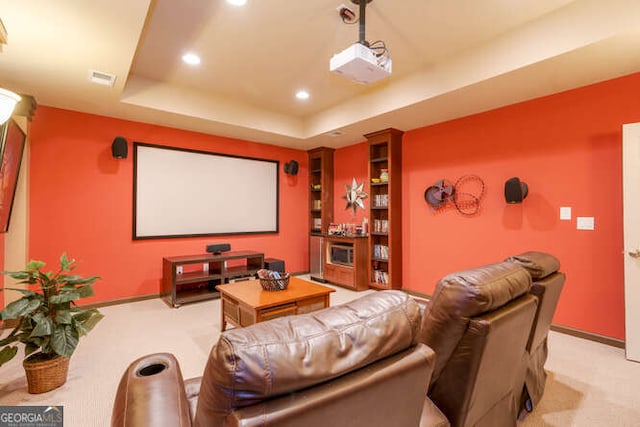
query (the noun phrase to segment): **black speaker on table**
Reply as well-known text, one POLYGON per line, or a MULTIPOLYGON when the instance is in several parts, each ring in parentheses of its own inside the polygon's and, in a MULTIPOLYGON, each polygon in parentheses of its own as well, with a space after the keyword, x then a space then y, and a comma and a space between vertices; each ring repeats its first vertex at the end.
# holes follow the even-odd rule
POLYGON ((512 204, 517 203, 521 203, 523 199, 527 197, 528 193, 528 187, 526 183, 521 181, 518 177, 514 177, 509 179, 505 182, 505 196, 506 202, 512 204))
POLYGON ((289 175, 293 175, 293 176, 297 175, 299 166, 297 161, 293 160, 284 164, 284 172, 289 175))
POLYGON ((112 144, 112 154, 114 158, 121 159, 126 159, 128 154, 128 149, 127 142, 125 138, 118 135, 114 140, 112 144))
POLYGON ((211 244, 206 246, 206 251, 210 253, 217 254, 221 254, 219 253, 230 251, 231 247, 229 243, 224 243, 222 244, 211 244))
POLYGON ((265 258, 264 261, 264 268, 268 270, 275 271, 277 271, 281 273, 285 273, 285 265, 284 260, 277 259, 273 258, 265 258))

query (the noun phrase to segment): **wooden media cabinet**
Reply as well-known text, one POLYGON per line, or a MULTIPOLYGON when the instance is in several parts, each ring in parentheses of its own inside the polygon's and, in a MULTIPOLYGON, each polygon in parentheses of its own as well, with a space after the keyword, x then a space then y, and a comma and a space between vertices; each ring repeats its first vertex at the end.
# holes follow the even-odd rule
POLYGON ((369 289, 368 276, 368 267, 367 236, 354 236, 350 237, 325 235, 325 248, 324 279, 331 283, 356 291, 361 291, 369 289), (336 259, 337 255, 334 249, 340 249, 345 251, 349 251, 348 259, 344 259, 340 260, 336 259))
POLYGON ((252 251, 231 251, 219 255, 209 254, 164 257, 161 295, 170 306, 178 307, 182 304, 215 298, 219 298, 220 294, 214 287, 219 284, 227 283, 231 280, 246 277, 253 277, 264 265, 264 254, 252 251))

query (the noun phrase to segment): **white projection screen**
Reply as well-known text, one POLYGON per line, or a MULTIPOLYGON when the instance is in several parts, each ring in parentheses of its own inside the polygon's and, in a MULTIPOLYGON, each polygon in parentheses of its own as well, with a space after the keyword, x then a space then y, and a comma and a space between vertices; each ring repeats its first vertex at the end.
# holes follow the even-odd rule
POLYGON ((266 233, 277 233, 279 224, 278 200, 279 192, 278 161, 226 155, 202 151, 191 150, 134 142, 133 239, 142 239, 266 233))

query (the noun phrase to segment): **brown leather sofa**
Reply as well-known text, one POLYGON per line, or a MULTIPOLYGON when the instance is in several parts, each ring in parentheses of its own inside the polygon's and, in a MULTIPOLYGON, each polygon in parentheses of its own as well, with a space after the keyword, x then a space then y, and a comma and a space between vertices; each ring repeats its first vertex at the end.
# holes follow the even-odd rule
POLYGON ((555 257, 547 253, 532 251, 508 257, 507 261, 515 263, 525 268, 529 273, 534 281, 530 292, 539 300, 534 320, 527 345, 528 358, 526 375, 520 405, 521 416, 531 411, 539 402, 543 394, 547 375, 544 369, 548 354, 547 337, 566 277, 564 273, 560 272, 560 261, 555 257))
POLYGON ((512 262, 503 262, 447 275, 438 282, 432 298, 426 303, 419 340, 437 352, 436 364, 430 383, 428 395, 448 419, 452 426, 473 426, 502 427, 515 426, 528 358, 527 346, 537 307, 537 298, 530 294, 532 278, 524 268, 512 262))
POLYGON ((350 303, 303 315, 286 317, 224 332, 212 350, 202 378, 183 381, 177 360, 169 354, 158 354, 142 357, 131 364, 120 381, 112 413, 112 426, 311 426, 390 426, 411 427, 419 425, 448 426, 448 421, 436 407, 425 397, 435 362, 434 351, 418 341, 421 319, 420 310, 416 302, 401 291, 385 291, 364 296, 350 303))

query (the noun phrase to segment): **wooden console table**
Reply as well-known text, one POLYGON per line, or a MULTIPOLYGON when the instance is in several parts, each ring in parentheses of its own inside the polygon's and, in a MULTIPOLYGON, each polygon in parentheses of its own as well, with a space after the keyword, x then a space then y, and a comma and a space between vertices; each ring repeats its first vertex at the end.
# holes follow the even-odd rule
POLYGON ((329 294, 336 291, 329 287, 309 282, 295 277, 290 277, 287 289, 279 291, 266 291, 262 289, 259 280, 254 280, 231 284, 221 285, 217 287, 221 294, 221 332, 226 329, 227 322, 238 327, 244 327, 256 323, 280 317, 306 313, 329 307, 330 301, 329 294))
POLYGON ((216 285, 226 283, 231 279, 255 275, 258 270, 264 267, 264 253, 249 251, 231 251, 219 255, 207 254, 167 257, 163 258, 163 273, 161 294, 167 303, 173 307, 178 307, 184 303, 200 301, 219 297, 220 293, 215 289, 216 285))

